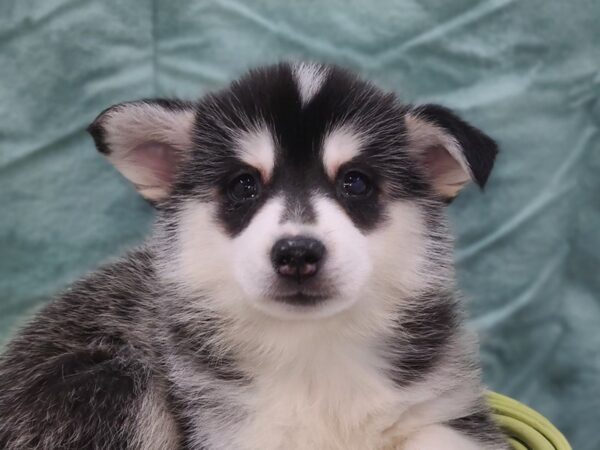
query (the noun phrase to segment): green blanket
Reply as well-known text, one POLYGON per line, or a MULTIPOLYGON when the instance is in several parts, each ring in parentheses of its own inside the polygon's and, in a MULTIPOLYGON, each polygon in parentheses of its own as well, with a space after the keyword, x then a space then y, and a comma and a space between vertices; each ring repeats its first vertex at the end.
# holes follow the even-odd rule
POLYGON ((406 101, 435 101, 452 107, 499 140, 503 151, 484 195, 471 187, 448 209, 458 236, 456 257, 461 285, 469 299, 474 325, 481 331, 485 376, 490 387, 532 405, 559 426, 577 450, 600 450, 600 205, 600 1, 524 0, 416 0, 189 1, 127 0, 1 0, 0 15, 0 337, 4 339, 58 289, 142 239, 152 219, 152 211, 98 154, 83 130, 99 111, 116 102, 154 96, 195 97, 222 84, 251 66, 286 58, 308 58, 347 65, 399 92, 406 101))

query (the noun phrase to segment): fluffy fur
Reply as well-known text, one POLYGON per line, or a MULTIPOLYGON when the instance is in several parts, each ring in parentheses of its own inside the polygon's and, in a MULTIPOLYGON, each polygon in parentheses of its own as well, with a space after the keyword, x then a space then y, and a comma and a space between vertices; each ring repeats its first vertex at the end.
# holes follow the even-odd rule
POLYGON ((76 283, 51 303, 11 341, 0 362, 0 447, 5 449, 96 448, 238 450, 504 450, 508 448, 483 401, 475 339, 464 326, 460 299, 453 282, 452 244, 444 216, 444 207, 470 179, 483 186, 492 167, 497 148, 492 140, 445 109, 431 104, 416 108, 337 67, 303 63, 277 65, 253 71, 226 89, 194 102, 150 100, 118 105, 103 112, 89 128, 98 148, 157 208, 157 222, 146 244, 76 283), (271 253, 276 241, 298 237, 318 240, 326 250, 314 277, 289 280, 275 270, 271 253))

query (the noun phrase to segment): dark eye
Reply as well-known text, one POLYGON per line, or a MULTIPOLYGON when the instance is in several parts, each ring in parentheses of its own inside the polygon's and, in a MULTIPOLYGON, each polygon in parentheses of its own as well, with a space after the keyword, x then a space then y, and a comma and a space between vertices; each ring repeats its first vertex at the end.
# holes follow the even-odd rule
POLYGON ((257 199, 260 193, 260 183, 256 176, 249 173, 244 173, 234 178, 230 183, 228 191, 229 194, 232 199, 239 202, 257 199))
POLYGON ((349 197, 363 197, 369 195, 372 190, 372 184, 368 176, 363 173, 356 171, 349 171, 342 177, 341 187, 343 194, 349 197))

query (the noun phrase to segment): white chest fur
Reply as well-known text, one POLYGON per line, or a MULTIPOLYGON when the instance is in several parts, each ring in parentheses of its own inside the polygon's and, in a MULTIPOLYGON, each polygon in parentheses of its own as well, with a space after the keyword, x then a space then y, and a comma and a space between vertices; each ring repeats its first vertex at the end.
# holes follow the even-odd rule
MULTIPOLYGON (((368 332, 374 328, 351 326, 360 322, 345 319, 343 327, 323 321, 317 324, 303 325, 290 323, 259 327, 227 327, 228 336, 221 338, 235 351, 240 369, 249 376, 250 384, 225 392, 215 401, 228 404, 233 412, 209 424, 206 417, 197 419, 198 428, 208 430, 209 448, 246 450, 403 450, 405 438, 420 428, 441 423, 468 414, 480 394, 478 374, 475 370, 457 363, 459 355, 465 351, 466 345, 450 346, 433 369, 423 379, 401 388, 391 379, 388 357, 397 349, 388 349, 383 354, 373 342, 385 342, 380 337, 368 332)), ((380 326, 385 320, 380 316, 370 321, 380 326)), ((363 315, 360 324, 367 323, 363 315)), ((211 383, 205 377, 201 383, 211 383)))
POLYGON ((236 448, 247 450, 315 450, 363 450, 367 449, 382 450, 387 447, 385 433, 399 418, 403 409, 399 392, 382 373, 364 363, 364 357, 352 360, 345 356, 329 357, 329 361, 312 361, 309 366, 298 364, 286 364, 282 367, 274 368, 273 372, 259 380, 249 393, 247 403, 250 413, 236 441, 236 448))

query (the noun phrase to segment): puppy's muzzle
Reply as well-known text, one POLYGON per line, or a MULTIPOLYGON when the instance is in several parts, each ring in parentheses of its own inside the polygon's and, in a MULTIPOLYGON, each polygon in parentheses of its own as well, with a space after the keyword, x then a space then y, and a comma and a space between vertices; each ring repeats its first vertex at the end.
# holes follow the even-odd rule
POLYGON ((295 280, 300 283, 316 275, 319 270, 325 254, 325 246, 319 241, 312 238, 299 236, 299 237, 284 238, 277 241, 273 246, 271 253, 271 260, 276 273, 282 277, 295 280))

